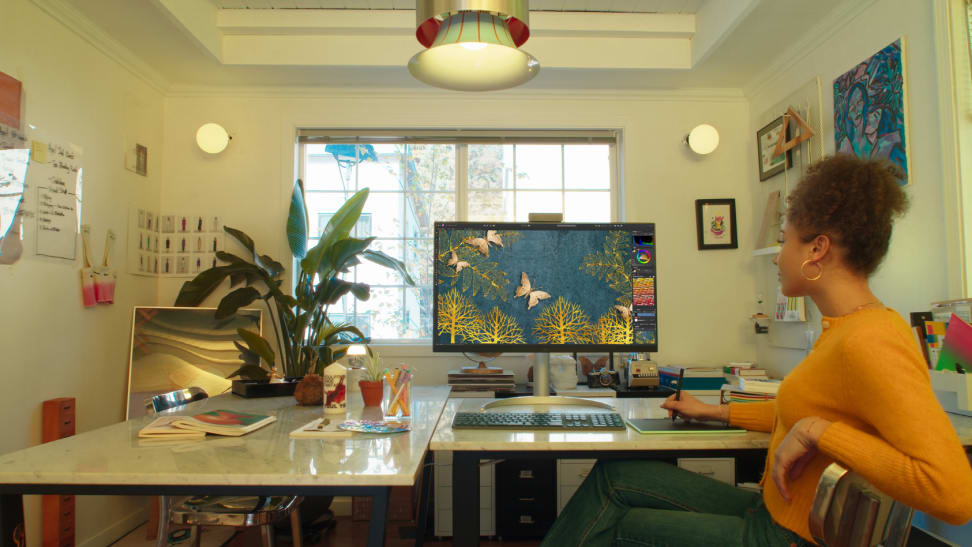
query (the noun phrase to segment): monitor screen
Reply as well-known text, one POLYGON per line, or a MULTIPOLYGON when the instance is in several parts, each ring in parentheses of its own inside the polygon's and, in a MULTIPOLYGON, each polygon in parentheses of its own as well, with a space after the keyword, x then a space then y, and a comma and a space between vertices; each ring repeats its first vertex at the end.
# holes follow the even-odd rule
POLYGON ((657 351, 657 258, 654 223, 571 224, 436 222, 434 228, 434 271, 433 350, 446 352, 549 351, 562 352, 657 351))

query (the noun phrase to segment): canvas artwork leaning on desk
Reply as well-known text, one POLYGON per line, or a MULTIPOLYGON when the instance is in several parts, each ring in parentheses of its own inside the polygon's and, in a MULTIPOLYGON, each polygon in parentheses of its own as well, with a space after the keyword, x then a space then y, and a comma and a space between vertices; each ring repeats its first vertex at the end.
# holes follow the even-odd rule
POLYGON ((894 218, 906 211, 909 202, 887 163, 837 155, 813 166, 790 197, 780 254, 775 258, 784 295, 811 297, 822 313, 822 332, 812 351, 782 382, 776 401, 709 405, 684 394, 679 402, 670 397, 662 406, 686 418, 722 420, 736 426, 771 433, 762 494, 747 491, 655 461, 600 461, 567 505, 543 541, 543 546, 598 545, 810 545, 809 514, 819 477, 828 465, 837 460, 900 502, 955 525, 972 519, 972 470, 955 431, 934 396, 924 359, 900 313, 884 306, 869 288, 868 279, 887 253, 894 218))

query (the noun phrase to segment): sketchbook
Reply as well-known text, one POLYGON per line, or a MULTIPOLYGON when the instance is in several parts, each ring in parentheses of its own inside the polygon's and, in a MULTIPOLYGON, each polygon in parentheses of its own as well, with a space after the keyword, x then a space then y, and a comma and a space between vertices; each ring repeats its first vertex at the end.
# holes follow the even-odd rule
POLYGON ((712 434, 745 433, 745 429, 719 424, 704 422, 688 422, 681 420, 674 420, 664 419, 630 419, 626 420, 629 425, 638 432, 644 434, 712 434))

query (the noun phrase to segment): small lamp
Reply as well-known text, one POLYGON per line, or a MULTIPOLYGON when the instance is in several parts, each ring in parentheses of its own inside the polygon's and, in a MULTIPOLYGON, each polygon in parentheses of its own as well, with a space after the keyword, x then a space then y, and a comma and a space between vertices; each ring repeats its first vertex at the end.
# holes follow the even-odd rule
POLYGON ((223 151, 227 146, 232 137, 227 132, 220 124, 210 122, 203 125, 199 128, 196 134, 196 141, 201 150, 210 154, 217 154, 223 151))
POLYGON ((363 371, 361 365, 361 360, 362 356, 366 355, 366 346, 359 344, 351 344, 347 349, 348 362, 347 379, 347 387, 350 393, 355 393, 360 392, 358 381, 362 379, 362 375, 363 371))
POLYGON ((719 136, 718 132, 712 125, 706 124, 700 124, 691 130, 689 134, 685 137, 684 141, 694 153, 701 155, 706 155, 711 153, 718 147, 719 141, 719 136))

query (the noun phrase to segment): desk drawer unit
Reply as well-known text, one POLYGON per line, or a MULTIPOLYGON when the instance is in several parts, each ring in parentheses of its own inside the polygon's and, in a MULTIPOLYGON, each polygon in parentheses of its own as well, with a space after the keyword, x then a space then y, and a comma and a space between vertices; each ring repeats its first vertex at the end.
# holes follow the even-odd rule
POLYGON ((496 508, 496 534, 501 537, 540 538, 544 536, 556 517, 555 495, 556 477, 556 468, 555 461, 544 459, 532 459, 526 460, 508 459, 496 465, 496 496, 500 503, 496 508))
POLYGON ((580 485, 584 481, 596 462, 596 460, 590 459, 584 460, 558 460, 557 465, 557 515, 561 512, 580 485))
MULTIPOLYGON (((452 523, 452 451, 435 451, 434 456, 434 504, 435 510, 434 535, 444 537, 453 536, 452 523)), ((495 494, 494 487, 494 481, 495 463, 480 465, 480 534, 484 536, 492 536, 496 534, 494 507, 495 494)))
POLYGON ((735 486, 735 462, 734 458, 677 458, 677 464, 680 468, 730 484, 735 486))

